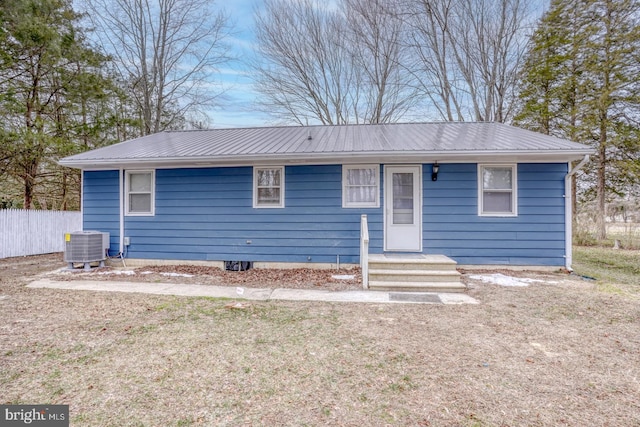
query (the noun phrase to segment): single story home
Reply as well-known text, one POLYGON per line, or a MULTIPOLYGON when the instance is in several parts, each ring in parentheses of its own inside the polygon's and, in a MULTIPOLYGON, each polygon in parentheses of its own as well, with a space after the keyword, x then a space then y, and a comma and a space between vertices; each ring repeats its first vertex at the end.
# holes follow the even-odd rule
POLYGON ((257 263, 330 264, 360 264, 362 216, 366 215, 369 254, 434 254, 448 256, 460 265, 571 266, 571 204, 570 177, 576 170, 570 162, 587 159, 593 150, 583 145, 499 123, 434 123, 244 128, 162 132, 60 159, 60 165, 82 169, 82 210, 84 229, 110 232, 110 255, 120 254, 136 260, 247 261, 257 263))

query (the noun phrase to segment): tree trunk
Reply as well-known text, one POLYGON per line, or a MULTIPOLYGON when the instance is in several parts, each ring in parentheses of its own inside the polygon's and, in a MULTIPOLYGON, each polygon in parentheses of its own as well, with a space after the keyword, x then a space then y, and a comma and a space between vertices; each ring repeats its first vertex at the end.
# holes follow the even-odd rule
POLYGON ((605 178, 606 156, 606 133, 601 128, 600 143, 598 153, 597 182, 597 204, 596 239, 601 240, 606 239, 606 203, 606 182, 605 178))
POLYGON ((23 176, 24 188, 24 202, 23 209, 32 209, 32 205, 34 193, 35 183, 35 175, 34 171, 37 169, 37 164, 32 164, 27 167, 23 176))
POLYGON ((67 192, 68 194, 67 187, 68 187, 67 180, 67 176, 66 172, 63 172, 62 177, 62 203, 61 210, 66 211, 68 210, 67 201, 67 192))

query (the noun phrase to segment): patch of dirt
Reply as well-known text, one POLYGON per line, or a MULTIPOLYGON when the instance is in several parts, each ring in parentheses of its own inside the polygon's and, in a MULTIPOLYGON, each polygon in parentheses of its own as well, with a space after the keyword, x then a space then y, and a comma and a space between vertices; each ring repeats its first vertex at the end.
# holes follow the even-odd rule
POLYGON ((36 275, 52 271, 63 267, 67 264, 63 262, 63 257, 61 253, 53 253, 44 255, 17 257, 0 259, 0 285, 4 282, 9 282, 16 278, 29 278, 36 275))
MULTIPOLYGON (((0 404, 28 403, 69 404, 72 426, 129 425, 300 425, 531 426, 640 425, 640 334, 640 300, 635 296, 601 291, 596 284, 560 274, 540 273, 557 283, 533 283, 526 287, 502 287, 467 278, 470 295, 481 302, 476 305, 366 304, 347 303, 242 301, 241 307, 221 299, 25 288, 31 277, 65 265, 57 259, 48 256, 0 261, 0 404)), ((504 275, 522 274, 503 270, 504 275)))

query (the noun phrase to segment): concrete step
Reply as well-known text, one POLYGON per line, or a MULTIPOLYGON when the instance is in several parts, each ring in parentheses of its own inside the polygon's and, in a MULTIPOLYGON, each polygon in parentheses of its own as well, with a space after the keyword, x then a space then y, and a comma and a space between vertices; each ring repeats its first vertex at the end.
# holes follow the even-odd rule
POLYGON ((369 268, 369 281, 387 281, 410 282, 451 282, 460 281, 461 274, 455 270, 437 270, 409 269, 404 270, 394 269, 387 269, 369 268))
POLYGON ((417 269, 424 270, 435 270, 439 271, 448 270, 455 270, 457 265, 455 261, 443 255, 405 254, 407 255, 395 254, 373 254, 369 256, 369 269, 406 270, 413 270, 417 269))
POLYGON ((390 291, 404 291, 427 292, 441 292, 445 293, 456 292, 466 292, 466 286, 459 281, 447 282, 407 282, 385 281, 375 281, 369 280, 369 289, 373 290, 390 291))
POLYGON ((404 254, 386 254, 375 254, 369 255, 369 288, 377 290, 433 292, 465 292, 466 286, 460 281, 461 275, 456 269, 457 263, 453 260, 443 255, 430 255, 410 253, 404 254))

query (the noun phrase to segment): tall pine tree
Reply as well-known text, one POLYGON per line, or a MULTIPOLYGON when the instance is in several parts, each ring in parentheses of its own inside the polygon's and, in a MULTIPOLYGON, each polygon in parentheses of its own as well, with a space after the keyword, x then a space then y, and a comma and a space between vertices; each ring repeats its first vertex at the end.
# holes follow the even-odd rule
POLYGON ((553 0, 550 9, 545 13, 532 37, 526 60, 521 72, 519 96, 521 103, 515 122, 521 126, 544 133, 566 138, 593 146, 597 150, 591 165, 586 171, 591 187, 586 193, 596 201, 597 238, 606 238, 606 204, 612 195, 623 195, 638 181, 637 159, 640 130, 637 119, 640 115, 640 89, 637 77, 640 61, 636 52, 640 51, 640 3, 636 0, 553 0))
POLYGON ((88 119, 90 104, 95 106, 108 94, 107 81, 100 70, 106 59, 89 48, 78 22, 79 16, 71 9, 71 0, 0 0, 2 23, 0 34, 0 115, 2 122, 0 129, 0 174, 4 175, 2 193, 8 193, 7 186, 21 186, 22 207, 29 209, 34 207, 51 208, 57 191, 61 201, 57 207, 66 208, 68 199, 67 179, 74 176, 77 185, 77 173, 62 171, 54 165, 58 157, 85 149, 82 144, 100 122, 94 117, 88 119), (50 180, 54 185, 44 188, 50 180))
POLYGON ((638 79, 640 68, 640 3, 636 0, 602 0, 589 2, 585 12, 593 28, 593 35, 584 46, 585 70, 584 134, 587 139, 596 149, 595 178, 595 191, 597 211, 597 238, 606 238, 605 209, 611 195, 623 196, 639 177, 628 174, 627 164, 637 158, 639 147, 640 129, 638 125, 640 110, 640 85, 638 79))

